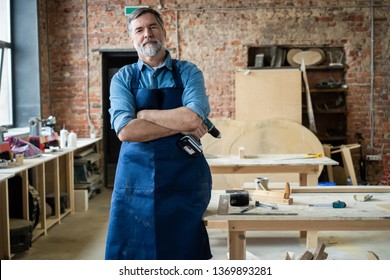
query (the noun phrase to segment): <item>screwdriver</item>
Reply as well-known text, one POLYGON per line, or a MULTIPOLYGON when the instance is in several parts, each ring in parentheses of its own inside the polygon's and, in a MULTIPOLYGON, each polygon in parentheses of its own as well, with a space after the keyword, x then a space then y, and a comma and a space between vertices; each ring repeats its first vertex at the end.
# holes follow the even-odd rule
POLYGON ((309 204, 310 207, 325 207, 340 208, 344 208, 346 207, 346 203, 342 201, 338 200, 336 201, 331 204, 309 204))

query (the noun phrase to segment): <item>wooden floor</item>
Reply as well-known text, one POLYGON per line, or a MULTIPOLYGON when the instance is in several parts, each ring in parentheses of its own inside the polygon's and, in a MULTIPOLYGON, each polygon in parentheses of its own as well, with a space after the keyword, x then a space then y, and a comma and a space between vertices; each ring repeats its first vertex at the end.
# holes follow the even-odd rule
MULTIPOLYGON (((104 259, 105 242, 111 195, 112 189, 107 188, 89 200, 89 210, 85 212, 78 212, 65 218, 62 223, 50 229, 47 236, 43 236, 34 241, 30 250, 15 255, 12 259, 29 260, 100 260, 104 259)), ((342 260, 368 260, 368 251, 374 251, 382 260, 390 260, 390 235, 388 231, 366 232, 332 232, 320 232, 319 242, 326 244, 325 252, 329 253, 327 259, 342 260)), ((305 239, 299 237, 299 232, 247 232, 247 255, 248 259, 279 260, 284 259, 287 252, 292 252, 297 259, 306 252, 305 239)), ((227 232, 222 229, 209 229, 210 241, 214 260, 227 260, 227 232)))

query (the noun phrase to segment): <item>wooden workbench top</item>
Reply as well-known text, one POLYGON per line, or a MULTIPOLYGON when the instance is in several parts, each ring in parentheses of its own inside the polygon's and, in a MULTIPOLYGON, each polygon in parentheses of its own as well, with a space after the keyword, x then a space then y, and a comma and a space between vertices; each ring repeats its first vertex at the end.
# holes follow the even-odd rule
MULTIPOLYGON (((369 192, 374 196, 371 200, 363 202, 356 201, 354 198, 355 193, 293 193, 291 196, 294 201, 292 205, 277 204, 278 210, 273 210, 263 207, 259 207, 239 215, 240 207, 229 207, 229 215, 217 215, 218 204, 220 195, 226 193, 223 191, 213 191, 211 200, 208 208, 204 216, 204 220, 222 220, 229 221, 261 220, 268 221, 272 220, 307 221, 314 220, 318 221, 333 220, 341 221, 344 220, 390 220, 390 193, 377 193, 369 192), (346 208, 318 207, 309 206, 309 204, 330 204, 338 200, 344 201, 347 205, 346 208)), ((254 200, 249 203, 254 204, 254 200)))
POLYGON ((259 154, 257 155, 247 155, 241 158, 237 155, 206 155, 206 159, 210 165, 216 166, 233 165, 240 165, 244 166, 257 165, 275 165, 273 166, 287 165, 338 165, 338 162, 327 157, 312 158, 308 158, 303 154, 259 154))

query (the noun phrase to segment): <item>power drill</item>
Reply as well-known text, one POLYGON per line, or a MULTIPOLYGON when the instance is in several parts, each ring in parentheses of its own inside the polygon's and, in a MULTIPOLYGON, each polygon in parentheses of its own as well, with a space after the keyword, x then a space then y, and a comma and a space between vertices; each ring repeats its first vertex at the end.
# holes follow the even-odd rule
MULTIPOLYGON (((200 141, 195 137, 190 134, 184 136, 178 140, 177 145, 186 152, 192 157, 196 157, 202 154, 203 154, 202 146, 200 141)), ((206 118, 204 122, 204 123, 208 129, 208 133, 210 133, 213 137, 217 138, 221 138, 221 133, 208 118, 206 118)))

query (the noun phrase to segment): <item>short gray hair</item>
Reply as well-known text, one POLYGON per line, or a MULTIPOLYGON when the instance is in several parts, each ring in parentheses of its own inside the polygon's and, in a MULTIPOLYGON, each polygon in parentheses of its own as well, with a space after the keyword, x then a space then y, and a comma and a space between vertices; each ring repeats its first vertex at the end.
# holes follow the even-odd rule
POLYGON ((154 15, 156 18, 161 28, 164 30, 164 22, 160 14, 155 10, 151 8, 139 8, 131 13, 128 17, 127 22, 127 29, 130 36, 131 36, 131 22, 136 19, 142 15, 149 13, 154 15))

